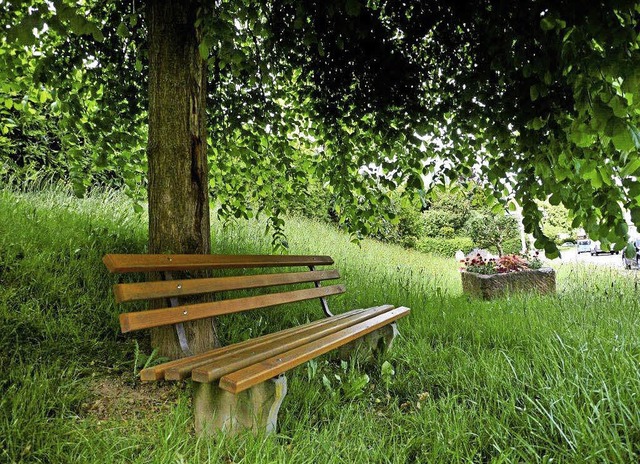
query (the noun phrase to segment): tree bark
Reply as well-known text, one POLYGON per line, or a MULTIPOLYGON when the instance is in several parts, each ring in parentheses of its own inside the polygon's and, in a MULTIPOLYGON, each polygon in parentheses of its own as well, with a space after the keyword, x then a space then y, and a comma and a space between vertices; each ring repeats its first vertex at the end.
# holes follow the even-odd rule
MULTIPOLYGON (((148 146, 149 253, 210 253, 210 233, 206 123, 205 103, 206 99, 207 67, 198 50, 201 32, 195 25, 199 1, 169 1, 155 0, 149 2, 147 13, 149 32, 149 123, 148 146)), ((210 319, 184 324, 193 353, 209 349, 217 344, 210 319)), ((157 347, 160 355, 172 358, 183 356, 173 326, 152 330, 151 338, 152 346, 157 347)))

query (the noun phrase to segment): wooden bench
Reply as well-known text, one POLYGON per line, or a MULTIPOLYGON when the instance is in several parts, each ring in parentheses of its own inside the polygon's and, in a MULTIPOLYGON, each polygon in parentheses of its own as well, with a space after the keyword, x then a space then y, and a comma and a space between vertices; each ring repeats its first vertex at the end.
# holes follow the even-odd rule
POLYGON ((390 345, 396 333, 395 321, 409 313, 409 308, 386 305, 354 310, 336 315, 330 312, 327 297, 345 292, 344 285, 321 286, 321 282, 339 278, 339 271, 332 269, 316 270, 316 266, 333 265, 333 260, 327 256, 217 255, 140 255, 106 254, 103 261, 111 273, 147 273, 160 279, 146 282, 115 284, 114 289, 116 301, 120 303, 143 300, 166 299, 168 307, 119 314, 122 333, 173 324, 185 357, 144 369, 139 374, 143 381, 192 379, 194 384, 194 404, 197 433, 212 433, 220 429, 235 431, 246 428, 274 430, 279 407, 286 392, 286 378, 281 374, 292 368, 336 348, 349 344, 390 345), (189 321, 301 301, 318 298, 326 317, 306 324, 200 353, 191 353, 183 324, 189 321), (284 268, 271 273, 202 278, 203 271, 236 269, 246 274, 250 268, 284 268), (215 301, 190 303, 183 298, 215 293, 215 301), (237 292, 250 291, 251 295, 238 297, 237 292), (288 286, 284 292, 279 286, 288 286))

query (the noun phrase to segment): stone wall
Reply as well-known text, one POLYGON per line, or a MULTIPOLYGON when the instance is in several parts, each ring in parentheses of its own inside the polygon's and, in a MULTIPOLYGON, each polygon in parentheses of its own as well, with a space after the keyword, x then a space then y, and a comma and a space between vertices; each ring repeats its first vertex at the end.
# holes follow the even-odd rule
POLYGON ((463 293, 478 298, 488 300, 501 297, 512 293, 536 291, 542 294, 556 293, 556 286, 555 271, 551 268, 542 268, 535 270, 530 270, 501 274, 485 275, 462 271, 461 273, 463 293))

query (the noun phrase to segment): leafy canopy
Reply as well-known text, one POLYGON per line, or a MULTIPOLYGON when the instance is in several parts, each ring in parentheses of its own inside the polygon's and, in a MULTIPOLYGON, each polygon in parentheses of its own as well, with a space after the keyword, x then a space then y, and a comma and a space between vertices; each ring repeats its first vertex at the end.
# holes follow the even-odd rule
MULTIPOLYGON (((334 2, 278 0, 256 2, 222 1, 201 6, 198 22, 204 30, 199 53, 209 61, 210 83, 211 190, 224 217, 240 217, 266 211, 278 235, 282 225, 281 214, 292 199, 305 193, 309 178, 316 178, 337 198, 335 210, 353 230, 366 232, 388 200, 385 192, 403 184, 408 192, 423 188, 425 177, 436 183, 477 178, 489 188, 498 208, 513 199, 522 206, 525 228, 552 257, 557 252, 554 243, 543 234, 537 198, 572 210, 575 227, 582 225, 590 236, 624 246, 628 233, 622 210, 629 210, 634 223, 640 224, 640 185, 636 176, 640 168, 640 58, 638 32, 640 6, 632 1, 579 2, 575 1, 468 2, 348 0, 334 2)), ((58 1, 25 3, 5 2, 2 50, 13 49, 17 55, 36 49, 40 55, 31 85, 41 85, 63 104, 70 98, 68 122, 88 113, 83 100, 58 89, 72 89, 75 80, 99 107, 89 121, 113 120, 115 129, 140 126, 145 120, 144 84, 146 73, 144 12, 125 2, 87 1, 81 4, 58 1), (29 32, 35 27, 40 31, 38 37, 29 32)), ((138 147, 145 131, 109 130, 98 124, 81 128, 83 134, 97 133, 111 148, 106 161, 129 177, 126 166, 139 160, 120 161, 127 138, 138 147)), ((3 83, 11 80, 6 65, 1 72, 3 83)))

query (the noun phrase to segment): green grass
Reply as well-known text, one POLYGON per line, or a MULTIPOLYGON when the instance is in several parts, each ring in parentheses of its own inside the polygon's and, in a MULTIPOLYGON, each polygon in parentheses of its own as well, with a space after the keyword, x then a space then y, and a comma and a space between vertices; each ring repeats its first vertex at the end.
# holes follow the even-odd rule
MULTIPOLYGON (((311 462, 637 462, 640 454, 640 294, 634 274, 567 266, 559 266, 557 296, 517 296, 492 302, 473 301, 462 296, 456 262, 366 240, 358 247, 330 226, 300 218, 291 218, 287 230, 291 253, 329 254, 334 258, 349 292, 329 301, 335 312, 384 303, 410 306, 413 313, 398 323, 402 335, 385 358, 395 373, 383 375, 380 364, 358 366, 328 362, 324 357, 289 373, 289 391, 279 415, 279 432, 271 437, 244 435, 236 438, 198 439, 192 429, 188 386, 157 392, 167 403, 142 407, 123 398, 116 412, 96 413, 96 382, 112 379, 133 395, 148 395, 134 376, 136 347, 149 352, 143 335, 127 336, 120 334, 110 286, 116 281, 104 268, 100 258, 107 252, 145 252, 146 221, 132 212, 129 202, 115 193, 96 194, 85 200, 72 199, 62 188, 53 188, 41 193, 0 192, 0 393, 0 462, 311 462)), ((223 339, 230 341, 321 316, 319 305, 312 302, 294 309, 269 309, 252 316, 235 315, 219 321, 223 339)), ((263 221, 223 225, 214 223, 213 243, 215 253, 271 253, 263 221)))

